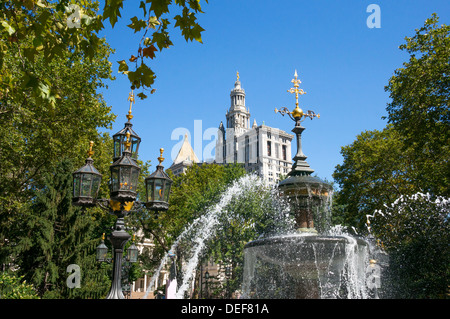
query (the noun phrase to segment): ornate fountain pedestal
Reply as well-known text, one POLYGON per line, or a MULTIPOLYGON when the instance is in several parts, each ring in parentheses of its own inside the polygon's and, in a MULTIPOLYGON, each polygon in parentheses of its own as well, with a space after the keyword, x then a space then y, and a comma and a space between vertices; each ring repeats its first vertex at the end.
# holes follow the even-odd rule
POLYGON ((278 184, 279 195, 287 200, 296 223, 296 233, 259 239, 248 243, 244 249, 244 269, 243 296, 249 298, 290 298, 307 299, 330 298, 365 298, 365 271, 368 260, 368 244, 364 241, 344 234, 332 235, 325 233, 329 229, 331 197, 333 190, 331 185, 316 177, 310 176, 314 171, 306 161, 307 157, 303 154, 301 144, 301 135, 305 128, 301 126, 301 122, 307 117, 311 119, 320 116, 309 110, 306 114, 298 107, 298 95, 306 93, 298 88, 300 82, 295 71, 294 87, 287 91, 296 95, 296 107, 291 113, 286 107, 276 111, 283 115, 287 114, 296 124, 292 131, 296 134, 297 148, 297 154, 293 157, 294 162, 287 178, 278 184))
POLYGON ((286 198, 291 206, 291 210, 294 214, 296 223, 296 227, 299 232, 316 233, 320 230, 324 229, 329 221, 329 207, 333 190, 331 185, 316 177, 308 175, 302 175, 300 176, 291 176, 279 183, 278 188, 280 196, 286 198), (319 221, 315 226, 315 220, 319 221))

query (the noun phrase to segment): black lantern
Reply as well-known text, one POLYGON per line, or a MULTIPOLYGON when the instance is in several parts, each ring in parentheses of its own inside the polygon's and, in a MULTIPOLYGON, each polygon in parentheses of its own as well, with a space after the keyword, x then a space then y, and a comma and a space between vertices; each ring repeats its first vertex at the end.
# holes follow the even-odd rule
POLYGON ((136 163, 131 157, 130 147, 131 145, 130 138, 130 134, 128 131, 125 145, 126 147, 122 153, 122 156, 110 166, 111 176, 111 185, 110 183, 111 190, 110 194, 111 196, 111 200, 117 201, 121 203, 132 202, 136 199, 137 193, 138 180, 140 171, 140 167, 136 163))
POLYGON ((127 134, 130 133, 130 139, 131 145, 130 149, 131 153, 131 158, 137 161, 139 146, 141 139, 132 129, 132 124, 129 122, 127 122, 122 130, 113 135, 114 150, 113 161, 118 160, 122 155, 125 149, 125 145, 127 138, 127 134))
POLYGON ((134 243, 135 237, 133 234, 133 242, 127 250, 127 256, 128 261, 133 263, 136 262, 137 262, 138 254, 138 249, 134 243))
POLYGON ((147 197, 146 205, 148 209, 158 211, 163 210, 167 210, 169 206, 169 199, 170 189, 173 181, 170 178, 164 171, 164 168, 161 164, 164 159, 162 156, 164 149, 160 149, 159 165, 157 165, 156 171, 146 178, 145 181, 147 197))
POLYGON ((73 196, 72 200, 74 205, 81 206, 94 206, 95 202, 100 186, 102 176, 99 172, 93 165, 93 160, 91 157, 93 154, 92 148, 94 143, 92 140, 90 143, 90 148, 88 152, 88 157, 85 162, 85 165, 75 172, 73 174, 73 196))
POLYGON ((123 153, 126 149, 125 145, 128 139, 127 135, 129 132, 130 137, 129 137, 131 157, 132 159, 137 160, 138 156, 139 145, 142 139, 133 131, 131 122, 130 122, 133 117, 131 113, 131 108, 134 101, 134 95, 132 90, 129 96, 128 101, 130 101, 130 108, 128 113, 126 116, 128 120, 125 124, 125 127, 120 131, 113 135, 114 151, 113 158, 113 162, 117 161, 121 157, 123 153))
POLYGON ((105 234, 103 232, 102 240, 101 244, 96 248, 96 260, 99 262, 103 262, 107 260, 106 256, 107 256, 108 249, 106 245, 104 243, 105 234))

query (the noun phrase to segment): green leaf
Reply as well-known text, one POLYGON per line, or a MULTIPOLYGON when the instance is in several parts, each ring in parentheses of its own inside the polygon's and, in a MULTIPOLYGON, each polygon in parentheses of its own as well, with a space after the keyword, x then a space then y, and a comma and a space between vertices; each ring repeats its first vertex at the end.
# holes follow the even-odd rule
POLYGON ((120 9, 123 9, 123 0, 105 0, 105 5, 103 11, 103 20, 109 19, 111 25, 114 29, 114 26, 118 20, 119 17, 121 17, 120 9))
POLYGON ((118 64, 119 62, 119 70, 117 71, 121 72, 125 72, 129 70, 128 66, 125 60, 120 60, 122 61, 117 61, 118 64))
POLYGON ((147 98, 147 94, 146 96, 145 94, 141 92, 142 93, 137 94, 138 97, 142 99, 140 100, 143 100, 147 98))
POLYGON ((8 33, 10 35, 14 34, 17 31, 5 21, 1 21, 3 22, 1 23, 4 28, 8 33))
POLYGON ((159 26, 160 24, 160 23, 157 18, 158 17, 152 16, 150 18, 149 16, 148 23, 149 27, 153 28, 154 30, 158 24, 159 26))
POLYGON ((147 14, 147 11, 145 2, 144 1, 140 1, 139 9, 140 8, 142 8, 144 12, 144 16, 148 15, 147 14))
POLYGON ((140 19, 139 19, 135 16, 131 18, 132 23, 126 26, 134 30, 134 33, 139 32, 141 29, 146 27, 147 25, 147 24, 144 20, 140 19))
POLYGON ((155 14, 158 18, 159 17, 164 13, 170 12, 168 7, 171 2, 171 0, 152 0, 150 10, 152 10, 155 14))
POLYGON ((156 43, 160 51, 165 48, 167 48, 173 44, 169 38, 169 36, 167 32, 156 32, 154 33, 153 34, 153 42, 156 43))

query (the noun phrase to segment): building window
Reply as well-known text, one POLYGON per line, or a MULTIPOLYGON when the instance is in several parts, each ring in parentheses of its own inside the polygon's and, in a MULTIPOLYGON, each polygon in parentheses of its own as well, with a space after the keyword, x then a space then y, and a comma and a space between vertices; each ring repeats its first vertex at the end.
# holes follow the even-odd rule
POLYGON ((282 145, 282 159, 285 160, 286 160, 287 157, 286 152, 287 148, 286 145, 282 145))
POLYGON ((276 143, 275 146, 275 157, 278 158, 279 158, 279 144, 276 143))
POLYGON ((248 163, 249 162, 250 154, 249 142, 249 138, 247 135, 245 138, 245 163, 248 163))
POLYGON ((271 139, 271 134, 269 131, 267 134, 267 138, 270 139, 271 139))
POLYGON ((270 141, 267 141, 267 156, 272 156, 272 152, 271 143, 270 141))

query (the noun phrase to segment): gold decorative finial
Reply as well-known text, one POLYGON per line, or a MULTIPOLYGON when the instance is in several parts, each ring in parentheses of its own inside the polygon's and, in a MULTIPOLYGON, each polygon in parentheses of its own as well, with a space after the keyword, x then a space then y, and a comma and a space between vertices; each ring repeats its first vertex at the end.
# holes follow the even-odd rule
POLYGON ((240 78, 238 70, 236 74, 237 76, 237 81, 239 81, 239 76, 240 78))
POLYGON ((87 153, 89 158, 93 156, 92 155, 94 154, 94 151, 92 150, 94 143, 93 141, 90 141, 89 144, 90 145, 89 150, 87 153))
POLYGON ((163 155, 164 149, 162 148, 160 148, 160 157, 158 157, 159 164, 161 165, 161 164, 164 160, 163 155))
POLYGON ((302 90, 303 89, 299 89, 299 84, 302 82, 298 79, 297 70, 295 70, 294 78, 291 82, 294 84, 294 88, 290 88, 287 92, 291 93, 295 93, 296 101, 296 110, 298 107, 298 96, 299 94, 302 95, 307 93, 302 90))
POLYGON ((133 234, 132 240, 134 243, 135 239, 135 234, 133 234))
POLYGON ((285 114, 289 115, 289 117, 295 121, 300 121, 300 122, 304 120, 304 118, 309 117, 311 120, 315 117, 320 118, 320 115, 310 110, 308 110, 305 114, 303 111, 299 106, 298 100, 299 94, 302 95, 307 93, 302 90, 303 89, 299 89, 299 85, 301 82, 298 78, 297 70, 295 70, 294 77, 295 78, 290 81, 294 84, 294 87, 286 91, 290 93, 295 93, 296 102, 296 106, 294 110, 291 112, 288 108, 284 107, 282 107, 279 111, 276 107, 275 112, 275 113, 279 113, 284 116, 285 114))
POLYGON ((126 134, 127 139, 124 144, 127 150, 130 150, 131 144, 130 138, 131 134, 128 130, 126 134))
POLYGON ((128 99, 126 100, 130 101, 130 105, 128 113, 126 116, 128 120, 131 120, 133 117, 131 109, 132 111, 132 105, 135 101, 135 99, 134 95, 133 90, 132 90, 129 95, 128 99))
POLYGON ((102 239, 104 242, 105 238, 105 233, 103 233, 102 235, 102 239))

